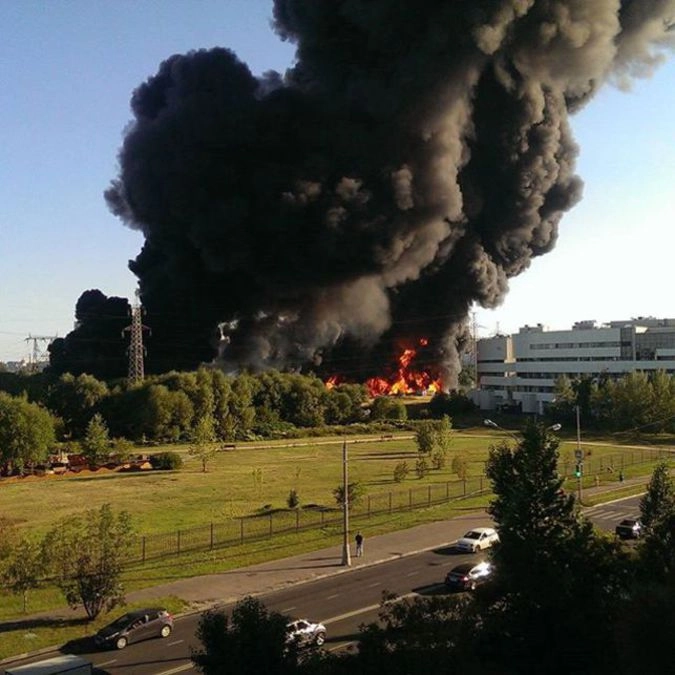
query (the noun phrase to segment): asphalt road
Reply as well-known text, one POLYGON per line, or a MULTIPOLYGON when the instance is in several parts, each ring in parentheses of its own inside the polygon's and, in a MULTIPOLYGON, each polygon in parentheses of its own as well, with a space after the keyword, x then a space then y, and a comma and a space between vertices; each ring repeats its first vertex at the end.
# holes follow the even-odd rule
MULTIPOLYGON (((357 640, 359 625, 376 620, 383 592, 393 592, 400 596, 415 595, 428 595, 445 592, 443 581, 448 570, 461 562, 481 559, 481 554, 458 554, 447 546, 372 566, 355 569, 347 573, 325 578, 259 596, 268 608, 294 617, 320 621, 326 625, 328 635, 325 648, 331 650, 351 648, 357 640)), ((190 651, 199 647, 195 634, 200 615, 194 614, 177 619, 171 636, 164 640, 152 640, 132 645, 121 651, 94 651, 91 645, 83 643, 80 653, 94 663, 97 673, 115 675, 171 675, 175 673, 198 673, 191 666, 190 651)), ((639 515, 639 497, 632 497, 583 510, 585 514, 600 528, 611 531, 621 519, 639 515)), ((12 665, 40 660, 50 655, 41 655, 12 665)))

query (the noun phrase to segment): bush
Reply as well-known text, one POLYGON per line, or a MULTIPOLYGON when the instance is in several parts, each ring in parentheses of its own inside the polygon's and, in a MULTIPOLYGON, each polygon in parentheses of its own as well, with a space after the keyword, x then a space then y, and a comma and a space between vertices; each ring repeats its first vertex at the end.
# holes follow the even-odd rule
POLYGON ((183 464, 182 458, 177 452, 170 451, 154 454, 149 456, 149 460, 153 468, 157 470, 176 470, 181 468, 183 464))
POLYGON ((415 472, 420 479, 425 477, 429 472, 429 465, 424 457, 420 457, 415 463, 415 472))
POLYGON ((297 492, 295 489, 291 489, 287 498, 287 502, 288 508, 293 509, 299 508, 300 500, 297 492))
POLYGON ((409 472, 409 468, 407 462, 404 461, 397 464, 394 469, 393 476, 394 481, 398 483, 402 482, 407 476, 409 472))
POLYGON ((416 463, 415 470, 418 480, 424 478, 429 472, 429 465, 424 457, 420 457, 416 463))
POLYGON ((440 470, 444 468, 446 464, 446 451, 440 449, 433 452, 431 459, 432 465, 435 470, 440 470))

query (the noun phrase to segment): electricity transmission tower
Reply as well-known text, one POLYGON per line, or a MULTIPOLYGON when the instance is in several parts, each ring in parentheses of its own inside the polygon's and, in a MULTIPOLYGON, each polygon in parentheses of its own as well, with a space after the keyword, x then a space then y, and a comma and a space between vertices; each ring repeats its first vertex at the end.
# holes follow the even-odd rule
POLYGON ((48 345, 58 336, 35 336, 29 335, 25 340, 27 343, 32 341, 32 350, 29 356, 29 363, 28 368, 30 372, 37 372, 40 363, 44 363, 48 360, 47 349, 48 345))
MULTIPOLYGON (((132 307, 131 314, 131 325, 123 329, 122 336, 128 331, 130 334, 130 344, 128 350, 129 361, 128 374, 128 379, 130 383, 142 382, 144 378, 144 363, 145 349, 143 345, 143 329, 150 331, 148 327, 143 325, 142 320, 143 308, 138 300, 132 307)), ((139 297, 138 290, 135 296, 139 297)))

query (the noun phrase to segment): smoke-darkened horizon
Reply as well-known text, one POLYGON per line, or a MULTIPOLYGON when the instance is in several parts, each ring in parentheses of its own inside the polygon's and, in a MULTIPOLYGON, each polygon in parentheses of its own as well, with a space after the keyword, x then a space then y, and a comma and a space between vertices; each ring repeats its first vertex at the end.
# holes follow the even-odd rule
POLYGON ((141 296, 153 334, 148 360, 158 370, 195 366, 216 356, 216 339, 222 329, 228 338, 219 358, 226 369, 307 367, 360 380, 383 372, 401 346, 429 340, 418 356, 418 366, 436 368, 446 387, 454 387, 470 306, 497 307, 507 294, 509 280, 555 246, 561 217, 581 198, 581 180, 573 173, 578 150, 567 120, 610 78, 622 83, 634 75, 648 74, 672 39, 675 0, 439 0, 423 3, 379 0, 275 0, 273 11, 277 34, 297 44, 296 63, 289 71, 256 78, 231 50, 220 48, 171 56, 132 95, 133 118, 120 151, 120 173, 105 194, 110 208, 128 225, 143 232, 146 244, 130 266, 139 279, 141 296))

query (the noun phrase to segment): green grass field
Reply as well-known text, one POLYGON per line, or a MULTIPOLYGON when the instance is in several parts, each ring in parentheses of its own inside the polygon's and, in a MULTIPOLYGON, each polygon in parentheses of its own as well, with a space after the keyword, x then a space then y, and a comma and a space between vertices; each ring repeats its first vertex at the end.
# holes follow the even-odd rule
MULTIPOLYGON (((203 473, 199 461, 189 456, 187 446, 155 447, 152 451, 173 450, 181 453, 186 463, 181 471, 124 473, 99 471, 75 476, 56 476, 0 480, 0 514, 34 537, 83 510, 110 503, 115 510, 129 510, 138 535, 159 534, 285 509, 289 491, 295 488, 305 509, 310 505, 337 508, 331 491, 342 482, 342 438, 313 438, 285 444, 278 442, 264 445, 238 444, 236 449, 218 453, 203 473)), ((419 480, 413 472, 418 453, 412 434, 401 433, 386 441, 382 437, 348 438, 349 481, 362 483, 367 495, 374 497, 391 492, 423 491, 425 486, 457 480, 451 469, 452 459, 458 452, 467 454, 470 476, 482 475, 491 444, 504 440, 513 440, 508 434, 480 429, 455 431, 445 467, 419 480), (411 472, 401 484, 393 480, 394 466, 405 460, 411 472)), ((124 584, 127 592, 177 579, 231 569, 337 544, 342 536, 339 525, 279 535, 261 545, 258 541, 211 551, 193 552, 135 565, 125 571, 124 584)), ((22 621, 22 598, 0 591, 0 621, 11 622, 0 628, 0 659, 23 651, 83 637, 96 628, 80 621, 22 621)), ((655 464, 649 450, 599 439, 582 445, 586 453, 584 487, 592 487, 597 479, 620 487, 617 471, 621 468, 626 478, 644 475, 646 481, 655 464)), ((471 499, 369 517, 368 523, 369 536, 451 517, 465 510, 485 508, 489 502, 488 495, 471 499)), ((28 612, 47 612, 65 604, 57 590, 49 586, 30 593, 28 612)), ((573 466, 576 440, 563 438, 560 448, 561 468, 573 466)), ((176 599, 166 599, 176 612, 183 605, 176 599)), ((567 480, 566 489, 574 490, 576 479, 567 480)))
MULTIPOLYGON (((140 535, 168 532, 285 508, 290 489, 296 489, 302 505, 314 505, 329 508, 337 506, 332 491, 342 483, 342 439, 314 439, 294 441, 292 445, 272 443, 266 445, 238 444, 236 449, 217 453, 204 474, 200 462, 189 455, 187 446, 156 447, 153 452, 169 449, 182 453, 185 464, 181 470, 168 472, 153 471, 124 473, 104 470, 73 475, 0 479, 0 514, 25 530, 37 535, 87 508, 97 508, 108 502, 117 510, 128 510, 133 516, 136 532, 140 535)), ((429 484, 458 480, 451 468, 453 456, 464 452, 469 460, 469 476, 482 475, 490 446, 508 435, 470 432, 455 432, 445 468, 431 471, 426 478, 418 479, 414 472, 418 452, 411 434, 400 434, 384 441, 380 437, 348 439, 349 481, 360 483, 370 497, 421 488, 429 484), (411 471, 402 483, 393 480, 394 467, 404 460, 411 471)), ((615 480, 620 467, 627 476, 642 470, 637 462, 649 460, 650 452, 630 447, 599 441, 585 444, 585 480, 590 485, 596 475, 601 481, 615 480)), ((560 447, 561 470, 569 474, 573 471, 575 443, 563 440, 560 447)))

